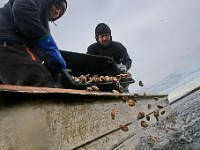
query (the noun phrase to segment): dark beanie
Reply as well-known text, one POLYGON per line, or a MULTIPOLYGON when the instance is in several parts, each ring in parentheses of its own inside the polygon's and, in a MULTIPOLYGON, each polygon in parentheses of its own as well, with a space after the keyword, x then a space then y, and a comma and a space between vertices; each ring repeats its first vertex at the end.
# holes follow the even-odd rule
POLYGON ((100 23, 96 26, 95 31, 95 37, 98 37, 98 35, 105 34, 109 33, 111 37, 111 31, 109 27, 109 26, 104 23, 100 23))
POLYGON ((66 10, 67 8, 67 1, 65 0, 61 0, 56 4, 60 5, 63 10, 63 14, 66 10))

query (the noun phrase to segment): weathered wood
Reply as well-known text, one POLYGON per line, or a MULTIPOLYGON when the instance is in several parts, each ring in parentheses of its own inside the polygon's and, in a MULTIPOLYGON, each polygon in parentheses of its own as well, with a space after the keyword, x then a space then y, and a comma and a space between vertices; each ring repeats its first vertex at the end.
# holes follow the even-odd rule
POLYGON ((141 128, 141 121, 147 121, 149 126, 156 123, 156 119, 153 115, 153 111, 158 110, 158 105, 165 107, 159 110, 164 110, 167 112, 163 115, 159 115, 159 119, 163 118, 170 113, 170 107, 166 95, 157 95, 137 96, 134 94, 115 94, 107 92, 90 92, 82 90, 60 89, 12 86, 2 86, 0 88, 0 99, 1 103, 0 116, 0 149, 57 149, 61 150, 72 149, 88 150, 109 149, 131 149, 138 141, 137 139, 138 133, 136 129, 141 128), (137 120, 137 114, 141 111, 151 116, 151 120, 148 121, 144 118, 140 120, 137 120), (136 101, 135 106, 130 107, 127 102, 123 102, 122 98, 125 96, 136 101), (125 125, 128 127, 128 131, 123 131, 120 127, 120 125, 125 125), (110 115, 114 109, 114 117, 110 115), (151 104, 151 108, 148 110, 148 104, 151 104), (158 96, 158 100, 153 99, 158 96))

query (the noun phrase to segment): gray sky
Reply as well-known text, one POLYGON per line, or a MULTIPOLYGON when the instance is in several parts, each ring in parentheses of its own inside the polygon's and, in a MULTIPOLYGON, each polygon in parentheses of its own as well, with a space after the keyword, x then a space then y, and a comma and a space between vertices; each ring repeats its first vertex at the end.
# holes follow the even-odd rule
MULTIPOLYGON (((109 25, 112 31, 112 36, 114 41, 119 41, 126 47, 133 62, 130 72, 136 81, 136 83, 129 88, 134 92, 141 88, 138 85, 138 81, 142 80, 145 86, 149 86, 162 79, 172 73, 192 66, 195 64, 200 63, 199 59, 200 53, 200 42, 198 41, 200 38, 200 16, 199 18, 200 10, 200 0, 98 0, 68 0, 68 9, 66 13, 62 18, 55 22, 57 26, 51 24, 51 32, 60 49, 70 50, 71 51, 85 53, 88 46, 95 41, 94 34, 94 30, 97 24, 101 22, 104 22, 109 25)), ((0 7, 1 5, 8 0, 0 0, 0 7)))

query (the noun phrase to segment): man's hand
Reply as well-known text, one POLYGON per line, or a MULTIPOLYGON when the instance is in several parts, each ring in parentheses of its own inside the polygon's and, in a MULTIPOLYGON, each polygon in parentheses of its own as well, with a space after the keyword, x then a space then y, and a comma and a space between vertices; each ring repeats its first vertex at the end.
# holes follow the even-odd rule
POLYGON ((127 67, 121 63, 122 64, 118 64, 117 66, 121 73, 122 72, 127 72, 127 67))

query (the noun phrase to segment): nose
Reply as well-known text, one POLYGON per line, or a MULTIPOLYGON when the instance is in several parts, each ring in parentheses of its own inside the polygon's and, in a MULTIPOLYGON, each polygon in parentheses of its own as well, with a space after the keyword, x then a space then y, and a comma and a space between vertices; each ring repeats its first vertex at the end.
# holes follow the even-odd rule
POLYGON ((105 36, 103 36, 103 40, 106 40, 108 38, 105 36))
POLYGON ((57 9, 57 13, 60 15, 64 14, 62 13, 64 12, 60 9, 57 9))

